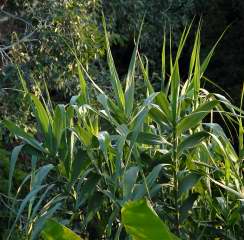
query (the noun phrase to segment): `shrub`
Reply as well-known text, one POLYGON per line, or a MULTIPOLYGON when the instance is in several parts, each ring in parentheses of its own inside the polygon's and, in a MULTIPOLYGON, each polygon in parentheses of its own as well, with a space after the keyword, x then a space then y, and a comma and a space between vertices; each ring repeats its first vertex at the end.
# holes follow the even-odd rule
MULTIPOLYGON (((76 74, 76 60, 69 48, 74 46, 79 54, 79 60, 86 65, 103 54, 104 50, 103 38, 97 26, 97 15, 96 10, 99 4, 95 1, 57 1, 50 0, 46 1, 19 1, 15 2, 17 11, 23 14, 22 18, 25 19, 17 33, 13 33, 11 45, 10 38, 8 44, 13 47, 7 52, 12 61, 3 68, 3 72, 0 77, 1 99, 3 99, 7 96, 13 96, 7 101, 3 101, 7 106, 2 108, 1 114, 6 115, 6 109, 11 109, 10 106, 16 106, 9 115, 15 115, 17 109, 22 107, 20 99, 16 99, 17 93, 9 90, 3 90, 3 88, 18 88, 20 87, 17 71, 15 64, 17 64, 23 73, 28 85, 33 93, 39 94, 39 88, 43 91, 47 83, 51 93, 56 99, 63 100, 70 97, 77 90, 76 88, 78 81, 76 74), (27 21, 25 33, 23 28, 27 21)), ((98 71, 95 66, 91 68, 94 72, 98 71)), ((19 23, 20 19, 14 19, 14 23, 19 23)))

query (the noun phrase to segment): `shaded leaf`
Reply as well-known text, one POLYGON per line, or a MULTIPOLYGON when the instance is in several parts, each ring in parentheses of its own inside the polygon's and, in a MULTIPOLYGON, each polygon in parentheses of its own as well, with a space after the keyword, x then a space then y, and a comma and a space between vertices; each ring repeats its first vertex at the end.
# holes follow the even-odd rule
POLYGON ((127 200, 128 200, 130 194, 132 194, 134 186, 136 182, 138 176, 139 170, 139 168, 137 167, 131 167, 125 172, 124 176, 123 187, 123 198, 127 200))
POLYGON ((202 176, 198 173, 193 172, 191 173, 190 173, 184 177, 179 181, 179 195, 183 194, 181 193, 186 193, 188 191, 198 182, 201 177, 202 176))
POLYGON ((180 154, 185 150, 193 148, 198 144, 207 139, 210 135, 209 136, 208 132, 202 131, 200 132, 198 132, 192 135, 191 135, 185 139, 179 144, 178 149, 178 154, 180 154))
POLYGON ((89 157, 86 152, 87 151, 79 150, 78 150, 74 157, 73 164, 72 162, 71 176, 71 180, 72 182, 76 180, 82 173, 82 172, 86 170, 86 169, 89 165, 91 162, 90 158, 89 157))
POLYGON ((199 193, 194 193, 190 195, 183 203, 180 208, 180 221, 183 222, 189 215, 192 209, 194 203, 197 199, 199 195, 199 193))
POLYGON ((16 135, 18 137, 25 141, 25 142, 29 144, 36 149, 42 152, 47 153, 46 149, 43 148, 41 143, 40 143, 32 136, 28 134, 22 129, 18 127, 12 122, 8 120, 5 120, 4 122, 5 126, 9 129, 9 131, 16 135))

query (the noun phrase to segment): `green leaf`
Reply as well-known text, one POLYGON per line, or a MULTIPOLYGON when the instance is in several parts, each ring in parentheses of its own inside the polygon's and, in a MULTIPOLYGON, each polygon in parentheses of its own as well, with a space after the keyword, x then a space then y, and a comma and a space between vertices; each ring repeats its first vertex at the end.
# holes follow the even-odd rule
POLYGON ((42 183, 47 176, 50 171, 54 169, 54 165, 50 164, 46 164, 48 165, 45 165, 39 168, 36 174, 35 175, 34 179, 32 183, 32 187, 33 189, 37 187, 41 186, 42 183))
POLYGON ((87 211, 87 215, 85 219, 84 224, 87 225, 94 217, 99 211, 102 206, 104 198, 103 199, 103 194, 99 192, 94 192, 88 202, 87 211))
POLYGON ((88 178, 88 179, 84 181, 84 185, 80 188, 79 193, 78 199, 76 205, 77 209, 78 208, 87 201, 87 199, 91 197, 94 193, 96 189, 96 187, 100 179, 100 176, 96 174, 91 174, 88 178))
POLYGON ((154 91, 152 84, 150 83, 148 71, 148 61, 146 58, 146 66, 144 66, 144 65, 141 58, 140 54, 138 52, 138 55, 139 61, 143 76, 144 81, 146 85, 147 89, 149 95, 155 92, 154 91))
POLYGON ((181 193, 185 193, 187 192, 198 182, 201 177, 201 175, 199 173, 193 172, 186 175, 186 176, 181 179, 180 178, 179 185, 179 195, 183 194, 181 193))
POLYGON ((158 104, 159 105, 161 109, 167 117, 167 118, 169 122, 172 121, 172 118, 170 109, 171 107, 166 95, 164 92, 160 92, 156 97, 155 100, 156 104, 158 104))
POLYGON ((102 152, 106 161, 107 165, 110 169, 112 172, 113 164, 113 163, 109 157, 109 150, 111 143, 111 141, 109 133, 105 131, 101 132, 99 132, 98 136, 97 136, 99 144, 100 149, 102 152))
MULTIPOLYGON (((178 104, 180 85, 180 78, 179 63, 179 59, 182 53, 182 51, 185 45, 186 40, 189 34, 192 24, 192 22, 189 26, 184 29, 184 32, 183 32, 179 43, 175 61, 173 67, 171 67, 171 74, 168 85, 169 83, 171 86, 171 94, 172 102, 171 100, 172 114, 172 119, 174 123, 176 122, 178 115, 178 104)), ((172 55, 171 52, 170 55, 172 55)), ((171 56, 170 56, 171 58, 173 57, 171 56)))
POLYGON ((16 224, 20 218, 21 216, 21 215, 26 207, 28 203, 28 202, 33 201, 35 200, 36 196, 42 189, 46 187, 45 185, 41 186, 40 186, 36 188, 27 194, 26 196, 21 203, 18 209, 18 210, 14 223, 13 223, 11 228, 9 232, 9 237, 10 237, 16 225, 16 224))
POLYGON ((129 116, 131 113, 133 109, 134 101, 134 97, 135 83, 134 79, 135 71, 135 67, 137 51, 137 46, 136 46, 133 52, 132 58, 130 63, 128 72, 126 80, 125 98, 125 111, 127 116, 129 116))
POLYGON ((195 62, 194 74, 193 79, 194 91, 194 95, 196 101, 197 99, 199 94, 200 86, 200 81, 201 77, 200 72, 200 38, 199 36, 197 43, 198 41, 197 48, 197 52, 195 62))
POLYGON ((47 153, 47 150, 42 147, 42 144, 35 140, 32 136, 28 134, 22 129, 18 127, 12 122, 8 120, 4 120, 3 122, 10 132, 11 132, 36 149, 44 153, 47 153))
POLYGON ((71 176, 71 180, 72 182, 76 180, 89 165, 91 162, 90 158, 89 157, 86 152, 87 151, 79 150, 78 150, 74 157, 74 159, 72 165, 71 176))
POLYGON ((178 154, 180 154, 185 150, 193 148, 200 143, 205 140, 210 136, 208 132, 202 131, 200 132, 198 132, 192 135, 191 135, 185 139, 179 144, 178 149, 178 154))
POLYGON ((51 124, 50 123, 47 111, 45 109, 40 101, 35 95, 31 95, 31 99, 34 104, 35 116, 37 119, 43 134, 44 134, 45 138, 50 140, 49 137, 49 128, 51 124))
MULTIPOLYGON (((97 97, 98 102, 101 103, 104 108, 103 113, 113 125, 118 125, 117 121, 112 117, 111 112, 112 111, 117 110, 112 107, 112 105, 113 101, 109 101, 108 95, 107 97, 105 94, 99 94, 97 97)), ((117 117, 121 117, 120 116, 121 111, 117 114, 116 115, 117 117)))
POLYGON ((214 107, 216 107, 219 102, 218 100, 214 100, 207 102, 199 106, 195 111, 183 118, 181 120, 177 125, 177 133, 178 135, 189 129, 193 129, 194 128, 199 124, 200 124, 203 119, 209 114, 214 107))
POLYGON ((189 215, 192 209, 194 203, 197 199, 199 195, 199 193, 194 193, 190 195, 184 202, 181 206, 180 209, 180 222, 183 222, 189 215))
POLYGON ((57 105, 57 107, 55 109, 53 123, 53 133, 54 145, 55 149, 53 149, 53 152, 56 152, 58 149, 60 145, 61 140, 63 132, 64 132, 66 125, 66 117, 65 106, 63 105, 57 105))
MULTIPOLYGON (((156 181, 159 176, 161 171, 163 167, 167 165, 168 164, 157 164, 147 176, 142 184, 138 185, 137 184, 137 189, 135 189, 133 199, 141 199, 147 192, 148 191, 150 195, 151 193, 151 191, 155 186, 157 189, 158 185, 156 181)), ((160 189, 159 187, 158 191, 160 189)))
POLYGON ((142 22, 137 40, 136 45, 134 49, 130 63, 126 80, 125 97, 125 109, 126 115, 128 118, 131 114, 133 109, 134 101, 135 83, 135 78, 134 80, 135 75, 135 71, 136 65, 137 56, 139 41, 141 33, 143 22, 142 22))
POLYGON ((170 78, 171 86, 171 95, 172 99, 171 103, 172 113, 172 118, 173 122, 175 122, 177 118, 178 112, 178 101, 179 95, 180 83, 179 66, 178 62, 177 61, 173 69, 173 72, 170 78))
POLYGON ((88 131, 81 127, 81 126, 78 125, 74 127, 74 130, 78 137, 81 142, 86 146, 87 146, 91 145, 92 141, 92 139, 93 135, 88 131))
POLYGON ((41 205, 44 200, 48 198, 48 193, 49 193, 51 189, 53 189, 55 185, 53 184, 51 184, 51 186, 50 184, 41 196, 38 201, 33 208, 33 210, 32 210, 30 218, 31 220, 35 218, 36 217, 38 212, 42 206, 41 205))
POLYGON ((17 70, 18 72, 18 76, 21 83, 23 89, 26 95, 27 94, 29 93, 26 82, 23 76, 23 74, 18 65, 16 65, 17 70))
POLYGON ((129 202, 124 205, 121 211, 122 215, 122 222, 124 225, 127 232, 132 236, 133 240, 170 240, 179 239, 170 232, 168 227, 161 220, 153 209, 149 202, 146 200, 139 200, 137 201, 129 202))
MULTIPOLYGON (((138 143, 150 145, 159 145, 167 142, 166 141, 163 137, 162 137, 158 135, 152 133, 140 132, 138 135, 137 139, 136 140, 137 144, 138 143)), ((128 139, 131 140, 133 133, 133 132, 128 135, 128 139)))
POLYGON ((144 102, 144 104, 138 112, 134 118, 134 123, 133 132, 131 136, 131 147, 133 147, 138 137, 138 135, 141 131, 141 129, 143 125, 144 121, 150 110, 151 109, 152 103, 154 99, 158 94, 159 93, 152 93, 144 102))
POLYGON ((115 97, 120 108, 124 110, 125 106, 125 98, 120 80, 115 66, 111 51, 109 41, 108 34, 106 29, 106 25, 105 20, 103 15, 103 25, 105 33, 105 37, 107 53, 107 59, 110 71, 111 77, 111 81, 115 97))
POLYGON ((165 50, 166 44, 166 33, 164 30, 163 43, 163 44, 161 56, 161 65, 162 77, 161 90, 164 90, 165 84, 166 69, 166 65, 165 61, 166 57, 166 48, 165 50))
MULTIPOLYGON (((41 216, 37 218, 33 227, 33 231, 32 231, 30 240, 36 240, 38 236, 39 234, 40 236, 40 231, 42 230, 45 225, 46 221, 51 218, 56 211, 62 207, 62 203, 60 202, 59 202, 54 205, 54 206, 49 208, 48 210, 44 210, 45 212, 45 213, 41 215, 41 216)), ((51 204, 49 201, 48 204, 51 204)))
POLYGON ((41 233, 43 239, 46 240, 81 240, 81 238, 71 230, 63 225, 55 221, 50 219, 49 221, 48 219, 44 227, 44 228, 41 233))
POLYGON ((25 145, 23 143, 22 145, 16 146, 13 150, 11 156, 9 170, 9 179, 8 194, 10 194, 12 185, 12 181, 15 168, 16 163, 19 155, 25 145))
POLYGON ((198 50, 200 38, 200 24, 199 24, 197 32, 195 38, 194 45, 192 51, 190 62, 189 69, 189 75, 188 73, 189 79, 190 79, 192 75, 194 66, 196 61, 197 50, 198 50))
POLYGON ((78 68, 78 72, 80 83, 80 89, 81 103, 84 104, 88 103, 87 89, 87 85, 82 72, 79 62, 77 61, 78 68))
POLYGON ((239 192, 235 190, 234 189, 227 186, 215 180, 208 176, 208 177, 212 182, 221 187, 227 191, 235 195, 239 198, 241 199, 239 200, 244 200, 244 194, 241 192, 239 192))
POLYGON ((129 199, 129 197, 133 192, 134 187, 138 176, 139 170, 139 168, 137 167, 131 167, 125 172, 124 176, 123 187, 123 198, 127 200, 129 199))
POLYGON ((111 141, 109 133, 106 131, 101 131, 103 132, 99 132, 98 136, 97 136, 99 143, 100 148, 103 153, 105 158, 108 159, 108 151, 111 141))

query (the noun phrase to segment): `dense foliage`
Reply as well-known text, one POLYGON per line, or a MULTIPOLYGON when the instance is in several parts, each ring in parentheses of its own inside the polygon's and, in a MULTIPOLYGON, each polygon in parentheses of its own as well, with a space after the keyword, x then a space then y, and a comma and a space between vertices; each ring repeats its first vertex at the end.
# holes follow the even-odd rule
MULTIPOLYGON (((124 227, 136 239, 148 239, 147 235, 156 240, 162 235, 166 239, 176 239, 175 234, 182 239, 194 239, 200 236, 203 240, 215 237, 240 239, 243 219, 242 205, 243 193, 242 167, 243 145, 242 111, 234 106, 222 95, 210 93, 201 87, 202 79, 216 46, 216 44, 204 60, 200 61, 200 30, 197 31, 190 61, 187 81, 181 83, 179 60, 190 30, 190 26, 182 34, 176 56, 170 56, 170 76, 166 76, 165 68, 166 64, 165 53, 166 37, 163 45, 161 91, 156 93, 148 77, 148 69, 138 51, 138 41, 134 49, 124 88, 119 79, 110 50, 108 35, 105 30, 108 64, 110 69, 113 98, 106 94, 90 77, 74 52, 77 61, 80 84, 80 94, 72 97, 69 104, 60 104, 54 107, 30 93, 22 78, 22 87, 38 124, 36 136, 26 132, 11 121, 4 119, 4 124, 14 135, 23 140, 21 144, 15 147, 12 153, 9 169, 8 195, 4 199, 11 209, 6 216, 10 225, 5 230, 5 236, 16 238, 18 234, 25 238, 36 239, 40 233, 45 240, 54 228, 62 228, 58 223, 44 224, 52 217, 56 216, 56 221, 64 223, 74 230, 78 235, 73 235, 75 240, 79 235, 90 239, 128 239, 124 227), (239 153, 236 153, 221 126, 214 122, 216 111, 228 122, 239 122, 239 153), (25 176, 16 193, 13 186, 13 179, 18 158, 23 154, 30 164, 29 173, 25 176), (137 214, 140 209, 150 216, 158 228, 158 235, 145 229, 140 233, 140 226, 146 222, 139 217, 135 223, 130 214, 137 214), (141 70, 145 85, 144 99, 136 99, 135 71, 138 66, 141 70), (164 223, 150 210, 151 206, 142 202, 135 202, 135 206, 127 204, 131 201, 136 201, 147 197, 164 223), (97 99, 91 98, 83 74, 92 82, 97 99), (175 236, 167 229, 165 222, 169 227, 175 236), (131 230, 133 225, 135 230, 131 230)), ((75 234, 68 231, 67 234, 75 234)))
MULTIPOLYGON (((10 106, 15 106, 10 114, 14 115, 15 110, 22 107, 23 112, 28 110, 20 102, 19 95, 8 88, 19 88, 18 72, 16 68, 17 63, 33 93, 40 93, 40 89, 44 90, 47 83, 51 94, 59 101, 69 97, 77 91, 77 87, 78 80, 75 74, 76 70, 75 59, 69 48, 74 46, 79 54, 80 61, 85 65, 102 55, 104 51, 104 46, 102 34, 98 29, 96 22, 96 16, 97 3, 93 1, 78 2, 76 1, 57 1, 49 0, 47 1, 22 1, 16 2, 18 11, 24 14, 22 19, 15 19, 14 16, 10 16, 14 24, 20 24, 20 28, 26 28, 21 32, 12 34, 12 42, 8 42, 9 48, 4 53, 11 58, 11 62, 5 57, 6 61, 1 76, 1 81, 0 85, 2 89, 0 98, 3 99, 10 95, 14 97, 5 102, 1 112, 4 116, 9 115, 10 106)), ((93 65, 93 72, 99 71, 95 65, 93 65)), ((4 40, 8 41, 10 36, 6 35, 4 40)), ((25 116, 22 116, 22 121, 26 121, 25 116)))
POLYGON ((2 13, 12 19, 12 24, 17 23, 17 32, 6 32, 1 51, 3 57, 1 79, 0 153, 0 239, 70 239, 124 239, 142 240, 181 239, 242 239, 244 227, 243 134, 243 108, 244 86, 239 97, 241 106, 234 105, 227 94, 216 93, 209 90, 210 80, 205 76, 210 61, 219 47, 225 32, 211 48, 202 48, 208 41, 206 35, 201 41, 201 30, 205 23, 198 20, 198 14, 208 9, 216 9, 207 1, 181 0, 169 1, 101 1, 50 0, 44 1, 9 0, 2 13), (16 7, 16 11, 9 13, 11 4, 16 7), (196 14, 196 21, 191 20, 196 14))

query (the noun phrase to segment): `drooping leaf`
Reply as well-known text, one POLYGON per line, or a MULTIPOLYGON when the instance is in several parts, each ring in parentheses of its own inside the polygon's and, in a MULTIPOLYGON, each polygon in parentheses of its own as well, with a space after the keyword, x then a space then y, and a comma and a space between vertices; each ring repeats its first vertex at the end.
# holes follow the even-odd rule
POLYGON ((101 177, 95 174, 91 174, 88 179, 84 182, 83 186, 81 186, 79 193, 79 194, 76 206, 77 206, 77 208, 81 206, 85 201, 93 195, 95 190, 96 190, 96 186, 98 183, 101 177))
POLYGON ((29 144, 36 149, 44 153, 48 153, 47 152, 46 148, 45 150, 41 143, 38 142, 34 137, 29 134, 26 133, 23 129, 18 127, 12 122, 8 120, 4 120, 4 123, 5 125, 9 130, 11 132, 24 141, 29 144))
POLYGON ((39 168, 36 174, 35 175, 32 185, 33 189, 35 186, 35 188, 41 186, 41 185, 43 181, 52 169, 54 169, 54 165, 50 164, 46 164, 48 165, 45 165, 39 168))
POLYGON ((92 220, 95 215, 100 209, 102 206, 103 201, 104 197, 103 199, 103 194, 99 192, 94 192, 90 199, 89 198, 88 206, 87 215, 85 219, 85 225, 86 225, 92 220))
POLYGON ((33 208, 32 212, 31 213, 30 219, 34 219, 32 218, 36 217, 37 213, 40 209, 42 202, 48 197, 47 195, 51 189, 53 189, 55 185, 53 184, 51 184, 51 186, 50 184, 41 196, 40 198, 33 208))

